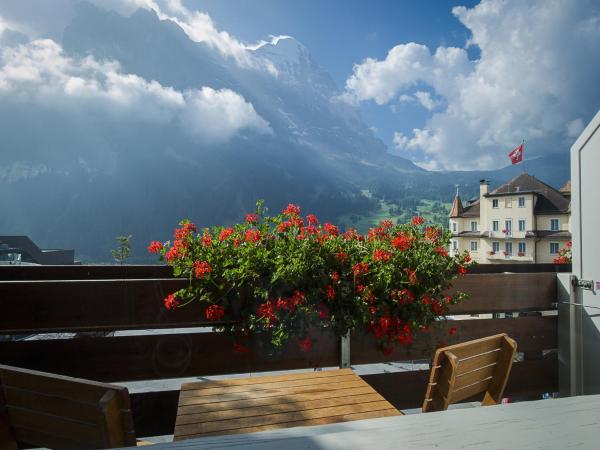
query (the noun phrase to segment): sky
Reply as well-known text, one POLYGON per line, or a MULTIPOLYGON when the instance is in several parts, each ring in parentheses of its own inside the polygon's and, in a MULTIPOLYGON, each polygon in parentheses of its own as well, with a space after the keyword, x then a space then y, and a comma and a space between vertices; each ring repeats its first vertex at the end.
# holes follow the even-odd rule
MULTIPOLYGON (((302 0, 92 0, 97 5, 126 15, 141 7, 156 10, 161 18, 176 21, 192 40, 207 42, 242 65, 262 70, 273 70, 253 57, 249 49, 255 42, 279 35, 292 35, 308 48, 314 60, 331 74, 341 92, 335 99, 358 109, 375 134, 387 144, 391 152, 404 156, 429 169, 492 169, 508 163, 506 153, 526 139, 526 155, 538 156, 566 151, 599 108, 600 100, 600 0, 570 0, 394 1, 302 0)), ((69 22, 75 0, 3 0, 0 4, 0 33, 7 29, 20 31, 32 38, 50 38, 60 46, 62 30, 69 22)), ((137 80, 144 91, 152 93, 147 101, 170 102, 177 111, 204 110, 215 94, 208 91, 175 101, 166 87, 156 96, 150 80, 137 80)), ((218 100, 246 110, 244 122, 263 132, 269 132, 244 100, 227 95, 218 100)), ((59 51, 46 42, 42 50, 39 45, 27 54, 29 59, 59 51)), ((0 78, 9 76, 11 54, 5 56, 0 78)), ((121 83, 129 82, 125 73, 117 75, 121 83)))

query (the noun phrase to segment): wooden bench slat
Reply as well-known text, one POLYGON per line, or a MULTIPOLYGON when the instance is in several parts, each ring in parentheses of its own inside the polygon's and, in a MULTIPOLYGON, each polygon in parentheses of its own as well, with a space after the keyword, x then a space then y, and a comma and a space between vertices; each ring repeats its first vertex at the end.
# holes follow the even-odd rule
POLYGON ((14 407, 25 409, 30 409, 34 408, 41 413, 53 415, 71 415, 73 411, 77 411, 77 419, 88 424, 95 424, 98 419, 98 408, 97 403, 79 401, 73 398, 58 397, 55 395, 47 395, 42 392, 19 389, 9 386, 4 386, 4 393, 6 400, 14 407))
POLYGON ((496 363, 498 359, 499 353, 499 349, 487 353, 481 354, 473 358, 462 360, 459 364, 457 371, 458 371, 458 375, 464 374, 483 367, 496 363))
POLYGON ((478 369, 461 374, 457 374, 455 383, 454 388, 457 389, 467 386, 479 381, 491 378, 497 369, 496 364, 492 364, 478 369))
MULTIPOLYGON (((102 430, 98 428, 98 421, 94 424, 86 423, 76 420, 76 414, 70 414, 69 417, 64 417, 42 413, 31 410, 14 408, 8 405, 7 410, 10 422, 17 440, 22 440, 30 444, 39 445, 45 445, 44 443, 38 442, 33 442, 26 436, 19 434, 19 429, 35 429, 50 435, 66 437, 70 440, 76 441, 82 444, 88 444, 101 446, 105 444, 103 436, 102 430)), ((97 419, 99 419, 100 411, 98 411, 97 419)))

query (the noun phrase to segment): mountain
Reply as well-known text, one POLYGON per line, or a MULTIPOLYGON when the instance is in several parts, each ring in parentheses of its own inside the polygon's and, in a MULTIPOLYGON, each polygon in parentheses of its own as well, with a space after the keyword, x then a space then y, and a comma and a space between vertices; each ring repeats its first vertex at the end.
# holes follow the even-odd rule
MULTIPOLYGON (((293 201, 324 220, 334 220, 344 214, 366 214, 378 208, 380 198, 451 198, 456 182, 475 192, 480 177, 509 177, 510 167, 497 173, 449 172, 427 172, 408 160, 388 153, 385 143, 375 137, 354 108, 334 100, 340 93, 332 79, 312 58, 308 49, 292 37, 278 37, 251 50, 249 64, 242 64, 205 43, 194 42, 172 21, 159 19, 155 13, 142 8, 127 18, 82 2, 63 35, 61 56, 81 62, 78 71, 85 73, 104 63, 107 73, 87 83, 92 91, 99 82, 110 86, 110 78, 122 73, 121 85, 124 101, 153 94, 179 112, 182 102, 194 103, 199 96, 227 90, 228 96, 241 96, 262 126, 262 131, 242 128, 223 140, 206 140, 192 131, 205 123, 204 131, 221 126, 208 111, 187 121, 161 116, 168 113, 154 110, 151 105, 119 115, 105 110, 105 100, 99 93, 96 107, 66 105, 52 109, 46 105, 55 98, 49 97, 34 107, 21 99, 0 102, 4 151, 0 153, 0 206, 9 213, 0 215, 0 230, 5 234, 27 234, 42 246, 75 248, 77 257, 85 261, 108 261, 117 235, 133 234, 133 260, 147 261, 146 244, 152 239, 167 240, 178 221, 188 217, 200 226, 232 223, 253 209, 255 201, 262 198, 273 211, 293 201), (267 62, 269 71, 256 66, 267 62), (143 78, 143 89, 134 90, 143 78)), ((544 173, 554 170, 554 166, 540 161, 534 164, 544 173)), ((77 72, 69 86, 77 87, 82 75, 77 72)))

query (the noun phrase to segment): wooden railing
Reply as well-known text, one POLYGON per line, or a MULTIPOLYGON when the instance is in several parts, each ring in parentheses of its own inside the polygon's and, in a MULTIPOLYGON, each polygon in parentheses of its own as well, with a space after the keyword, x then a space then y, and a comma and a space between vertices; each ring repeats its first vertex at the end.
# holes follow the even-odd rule
MULTIPOLYGON (((0 363, 102 381, 118 382, 334 366, 340 363, 340 342, 329 334, 317 334, 313 339, 313 349, 307 355, 291 344, 277 355, 270 355, 252 341, 253 352, 246 354, 234 353, 231 339, 222 334, 194 328, 183 333, 167 329, 209 326, 197 304, 171 313, 164 309, 162 298, 186 284, 187 280, 173 279, 168 268, 161 266, 9 266, 0 268, 0 335, 22 336, 34 333, 76 333, 76 337, 68 339, 12 340, 0 342, 0 363), (153 330, 154 334, 145 332, 124 336, 105 336, 116 330, 153 330)), ((454 287, 469 294, 468 300, 452 307, 451 315, 466 315, 466 320, 443 321, 437 329, 418 337, 413 345, 396 349, 390 356, 383 356, 370 337, 356 332, 350 339, 352 365, 384 362, 429 359, 436 346, 443 342, 450 344, 502 332, 507 333, 518 342, 518 351, 524 354, 523 361, 514 365, 505 396, 517 398, 538 398, 542 393, 558 391, 557 359, 552 350, 557 349, 557 315, 538 313, 555 310, 557 284, 556 273, 538 270, 554 270, 554 266, 524 265, 479 266, 466 276, 456 280, 454 287), (472 314, 494 314, 494 318, 468 318, 472 314), (513 318, 497 318, 498 313, 513 313, 513 318), (450 326, 457 327, 457 333, 451 336, 446 332, 450 326), (518 273, 491 273, 492 269, 501 272, 530 271, 518 273)), ((143 436, 172 433, 178 395, 177 389, 131 394, 137 434, 143 436)), ((398 408, 419 407, 424 395, 428 370, 365 375, 367 381, 398 408)))

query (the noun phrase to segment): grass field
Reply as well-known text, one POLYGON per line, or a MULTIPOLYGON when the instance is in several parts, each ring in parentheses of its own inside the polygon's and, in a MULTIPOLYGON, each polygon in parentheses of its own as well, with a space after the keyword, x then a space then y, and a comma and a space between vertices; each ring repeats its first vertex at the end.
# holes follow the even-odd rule
MULTIPOLYGON (((422 199, 415 208, 403 208, 399 205, 379 199, 379 206, 378 210, 372 212, 367 215, 351 214, 340 216, 337 221, 342 228, 355 227, 360 233, 366 233, 370 227, 376 226, 383 220, 389 219, 396 223, 404 223, 409 222, 414 215, 420 215, 424 217, 428 223, 441 225, 446 229, 448 225, 448 214, 452 203, 443 203, 439 201, 428 199, 422 199)), ((373 195, 368 191, 363 191, 363 195, 370 197, 373 195)))

